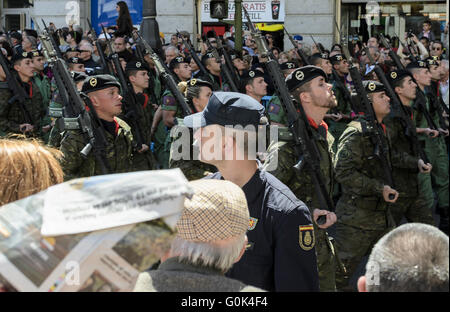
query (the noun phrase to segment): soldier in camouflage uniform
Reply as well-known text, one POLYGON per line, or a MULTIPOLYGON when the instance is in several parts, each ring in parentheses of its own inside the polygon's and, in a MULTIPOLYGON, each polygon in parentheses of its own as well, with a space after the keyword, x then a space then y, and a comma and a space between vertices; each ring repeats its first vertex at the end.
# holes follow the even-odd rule
POLYGON ((28 95, 22 107, 17 101, 11 104, 7 102, 15 95, 8 89, 7 84, 2 84, 0 91, 0 137, 10 134, 24 134, 35 137, 40 138, 42 135, 41 121, 46 116, 46 111, 43 105, 42 96, 36 84, 32 82, 33 72, 34 69, 32 63, 31 54, 24 52, 23 53, 14 55, 11 61, 15 72, 17 72, 19 85, 24 88, 25 92, 28 95))
MULTIPOLYGON (((209 164, 202 162, 197 159, 198 154, 198 150, 194 149, 193 142, 193 134, 191 129, 184 126, 183 119, 179 118, 176 125, 171 130, 171 144, 169 166, 171 168, 180 168, 188 180, 193 180, 200 179, 211 173, 218 171, 215 167, 209 164)), ((187 103, 192 107, 195 113, 200 112, 205 108, 212 93, 212 85, 208 82, 198 79, 193 78, 186 83, 182 83, 185 90, 182 91, 186 98, 187 103)))
MULTIPOLYGON (((423 192, 419 190, 418 175, 429 175, 432 168, 432 164, 426 163, 421 159, 417 149, 410 137, 417 134, 411 134, 407 135, 407 125, 402 116, 399 108, 396 107, 384 120, 391 143, 392 149, 392 157, 393 175, 400 195, 398 200, 392 207, 391 211, 396 225, 400 223, 404 215, 408 222, 416 222, 434 225, 434 221, 431 212, 423 195, 423 192)), ((416 86, 410 73, 405 70, 397 70, 389 73, 388 79, 392 87, 397 94, 401 104, 407 113, 408 117, 412 119, 412 110, 411 105, 416 96, 416 86)), ((416 131, 415 126, 413 131, 416 131)))
MULTIPOLYGON (((151 125, 152 125, 154 109, 152 104, 149 100, 149 95, 143 91, 149 86, 149 77, 148 73, 150 69, 146 64, 136 60, 132 60, 126 64, 125 73, 134 91, 135 99, 137 105, 135 115, 126 115, 122 116, 124 121, 130 124, 131 119, 135 120, 139 128, 132 131, 140 131, 142 147, 139 151, 135 151, 133 161, 133 170, 149 170, 154 169, 155 161, 149 148, 151 140, 151 125)), ((132 100, 131 99, 132 94, 128 93, 124 100, 125 103, 132 100)))
MULTIPOLYGON (((314 236, 315 236, 320 288, 321 291, 336 291, 335 276, 337 262, 332 238, 328 234, 326 229, 336 222, 336 216, 333 212, 319 209, 320 204, 311 175, 304 169, 299 175, 293 167, 299 159, 295 152, 294 142, 288 128, 280 128, 278 142, 272 142, 268 149, 268 155, 263 168, 269 171, 290 188, 295 195, 307 205, 314 219, 314 236), (320 226, 316 223, 319 215, 326 215, 326 223, 320 226)), ((323 117, 329 109, 336 106, 336 100, 331 90, 331 85, 327 83, 327 76, 323 70, 315 66, 306 66, 295 70, 286 79, 287 85, 295 100, 301 102, 310 123, 312 134, 322 157, 320 163, 322 174, 325 179, 325 185, 330 195, 333 188, 334 178, 332 161, 333 157, 332 147, 334 139, 328 131, 327 124, 323 121, 323 117)))
MULTIPOLYGON (((104 126, 107 145, 104 157, 108 169, 108 173, 117 173, 128 172, 132 170, 133 144, 133 139, 130 127, 123 121, 116 117, 120 114, 122 110, 121 106, 120 85, 113 76, 107 75, 98 75, 85 80, 82 88, 82 92, 86 93, 89 97, 100 121, 104 126)), ((60 151, 64 154, 61 163, 66 181, 75 178, 91 176, 103 174, 101 164, 97 161, 92 150, 85 159, 79 154, 86 144, 81 130, 68 130, 65 134, 61 143, 60 151)))
MULTIPOLYGON (((413 105, 414 111, 414 120, 418 129, 418 137, 424 146, 424 150, 433 168, 431 172, 431 176, 421 175, 419 181, 430 208, 433 206, 434 200, 433 187, 437 194, 438 202, 438 213, 442 213, 443 217, 447 217, 445 213, 448 209, 449 194, 448 191, 449 186, 448 165, 448 156, 445 143, 443 136, 445 132, 439 128, 439 119, 438 112, 435 108, 434 98, 428 88, 431 84, 432 75, 429 70, 427 62, 423 61, 410 63, 406 68, 410 71, 418 85, 416 98, 413 105), (419 103, 422 103, 431 118, 431 126, 425 118, 424 112, 420 107, 419 103), (437 129, 429 129, 436 125, 437 129)), ((443 227, 448 229, 448 221, 442 224, 443 227)))
MULTIPOLYGON (((388 204, 396 202, 399 193, 384 182, 385 178, 383 173, 381 160, 374 155, 374 147, 370 138, 372 130, 362 114, 359 118, 349 123, 347 128, 342 135, 339 141, 334 167, 337 181, 342 184, 342 195, 336 204, 336 212, 338 219, 336 226, 336 239, 339 256, 348 272, 345 276, 338 274, 336 281, 339 290, 350 290, 348 279, 355 273, 359 263, 369 254, 374 244, 389 230, 395 226, 388 204), (389 199, 390 194, 394 195, 394 199, 389 199)), ((372 103, 377 121, 384 128, 382 121, 390 112, 390 99, 386 96, 383 85, 374 81, 363 81, 364 86, 372 103)))

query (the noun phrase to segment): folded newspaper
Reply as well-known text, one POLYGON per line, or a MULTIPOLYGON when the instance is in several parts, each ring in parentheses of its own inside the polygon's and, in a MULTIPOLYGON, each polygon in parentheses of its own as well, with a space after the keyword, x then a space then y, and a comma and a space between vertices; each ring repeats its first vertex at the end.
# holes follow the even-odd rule
POLYGON ((0 291, 90 291, 129 291, 133 289, 138 274, 154 265, 168 249, 174 233, 174 226, 182 209, 185 197, 191 197, 193 192, 180 169, 147 171, 99 176, 74 180, 57 185, 37 194, 0 207, 0 291))

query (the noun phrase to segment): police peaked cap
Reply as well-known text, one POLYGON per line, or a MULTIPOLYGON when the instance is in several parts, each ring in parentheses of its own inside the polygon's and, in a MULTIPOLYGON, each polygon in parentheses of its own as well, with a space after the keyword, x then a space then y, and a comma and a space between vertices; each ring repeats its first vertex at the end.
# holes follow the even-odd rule
POLYGON ((184 63, 188 63, 182 56, 178 56, 171 60, 170 65, 169 63, 169 67, 172 71, 176 65, 179 64, 184 63))
POLYGON ((264 73, 261 70, 255 69, 254 70, 246 71, 242 74, 241 78, 245 80, 248 80, 253 79, 259 77, 264 77, 264 73))
POLYGON ((294 69, 298 68, 298 65, 294 62, 287 62, 280 64, 280 68, 281 70, 294 69))
POLYGON ((149 71, 150 69, 147 64, 146 62, 143 62, 139 60, 133 60, 129 62, 128 62, 125 68, 125 70, 126 72, 131 71, 137 71, 142 70, 149 71))
POLYGON ((328 80, 326 73, 319 67, 311 65, 301 67, 297 69, 287 76, 285 81, 288 88, 291 93, 293 91, 299 87, 315 78, 320 76, 324 77, 325 81, 329 81, 328 80))
POLYGON ((378 81, 366 80, 364 81, 363 82, 363 87, 364 87, 367 94, 381 92, 386 90, 384 85, 378 81))
POLYGON ((120 89, 120 84, 113 76, 109 75, 94 75, 96 76, 89 77, 84 81, 82 89, 82 92, 87 93, 96 91, 111 87, 116 87, 120 89))
POLYGON ((32 55, 31 52, 23 52, 21 53, 17 53, 12 57, 11 62, 13 64, 17 61, 27 58, 32 59, 32 55))
POLYGON ((343 60, 346 60, 346 57, 342 54, 337 54, 335 55, 334 55, 330 57, 329 58, 329 59, 332 64, 336 64, 343 60))
POLYGON ((409 71, 405 70, 394 70, 389 73, 387 78, 388 78, 389 83, 392 85, 397 82, 402 80, 403 79, 407 76, 411 77, 412 79, 412 75, 409 71))
POLYGON ((408 64, 406 68, 409 69, 419 68, 423 68, 428 69, 428 65, 426 61, 416 61, 414 62, 410 62, 412 63, 408 64))
POLYGON ((199 87, 203 86, 208 87, 212 90, 213 90, 213 87, 211 83, 207 81, 197 78, 193 78, 188 81, 187 82, 188 87, 201 86, 199 87))

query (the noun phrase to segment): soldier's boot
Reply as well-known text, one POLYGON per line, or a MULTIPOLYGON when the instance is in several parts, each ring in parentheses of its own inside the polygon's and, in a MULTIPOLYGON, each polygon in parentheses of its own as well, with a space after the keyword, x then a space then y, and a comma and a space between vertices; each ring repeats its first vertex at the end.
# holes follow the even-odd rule
POLYGON ((445 234, 449 235, 449 208, 448 206, 446 207, 439 207, 439 211, 440 219, 439 229, 445 233, 445 234))

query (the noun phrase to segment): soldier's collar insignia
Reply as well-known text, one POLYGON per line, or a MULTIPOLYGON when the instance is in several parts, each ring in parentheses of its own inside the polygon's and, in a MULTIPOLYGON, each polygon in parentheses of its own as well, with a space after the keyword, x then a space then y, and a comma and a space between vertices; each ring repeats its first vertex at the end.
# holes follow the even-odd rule
POLYGON ((249 74, 249 75, 252 79, 255 75, 255 72, 254 71, 250 71, 249 74))
POLYGON ((391 77, 392 79, 396 79, 397 77, 397 71, 396 73, 395 71, 391 73, 391 77))
POLYGON ((295 75, 295 76, 297 80, 302 81, 304 78, 304 73, 302 71, 298 71, 295 75))
POLYGON ((315 245, 315 241, 314 228, 312 224, 308 225, 302 226, 299 226, 299 244, 302 249, 306 251, 308 251, 312 249, 315 245))
POLYGON ((196 86, 194 85, 198 82, 197 81, 196 79, 191 79, 190 84, 192 86, 196 86))
POLYGON ((256 218, 250 217, 249 222, 248 231, 250 231, 254 229, 255 228, 258 221, 258 219, 256 218))
POLYGON ((136 67, 139 68, 140 68, 142 64, 140 62, 136 62, 136 67))
POLYGON ((368 88, 370 91, 374 91, 376 88, 376 87, 375 83, 371 82, 370 84, 369 82, 368 88))
POLYGON ((93 78, 91 78, 89 82, 92 87, 95 87, 97 84, 97 80, 94 76, 93 78))

